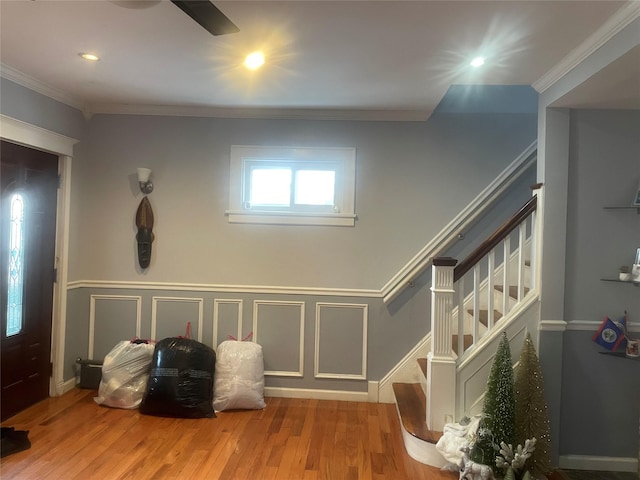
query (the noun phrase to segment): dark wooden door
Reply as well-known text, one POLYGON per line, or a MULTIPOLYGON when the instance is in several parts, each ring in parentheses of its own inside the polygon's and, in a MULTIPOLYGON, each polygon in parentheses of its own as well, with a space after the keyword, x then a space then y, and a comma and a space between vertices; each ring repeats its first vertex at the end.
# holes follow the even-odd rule
POLYGON ((3 420, 47 397, 49 392, 53 293, 58 173, 58 156, 2 141, 0 145, 1 176, 0 269, 1 377, 0 410, 3 420))

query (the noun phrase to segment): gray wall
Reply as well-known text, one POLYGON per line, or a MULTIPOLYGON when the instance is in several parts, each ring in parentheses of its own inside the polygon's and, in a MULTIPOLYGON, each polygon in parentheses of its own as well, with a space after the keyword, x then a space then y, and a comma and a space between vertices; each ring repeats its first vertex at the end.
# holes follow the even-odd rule
MULTIPOLYGON (((486 114, 444 108, 427 122, 411 123, 237 120, 139 116, 99 115, 87 123, 80 111, 4 79, 2 83, 2 113, 80 140, 75 149, 72 173, 68 302, 67 307, 64 379, 73 378, 75 357, 101 358, 120 338, 182 335, 187 321, 192 321, 194 337, 214 346, 227 335, 254 331, 265 348, 265 367, 275 373, 267 378, 268 386, 366 391, 366 381, 380 379, 427 333, 429 305, 428 274, 388 306, 376 292, 535 138, 535 113, 522 113, 526 108, 486 114), (231 144, 355 146, 357 150, 357 223, 354 228, 229 225, 224 214, 228 199, 229 151, 231 144), (142 272, 136 265, 134 216, 140 197, 134 173, 139 165, 153 168, 156 189, 150 197, 156 215, 154 252, 151 268, 142 272), (286 287, 349 290, 341 296, 276 293, 286 287), (349 292, 364 291, 353 297, 349 292)), ((499 212, 488 215, 478 232, 512 212, 529 194, 518 182, 516 192, 499 204, 499 212)), ((469 235, 458 251, 463 250, 476 235, 469 235)))
MULTIPOLYGON (((258 326, 258 341, 264 345, 266 369, 277 373, 266 378, 266 385, 274 387, 366 391, 366 380, 379 380, 427 333, 429 305, 428 274, 391 304, 385 306, 376 292, 535 138, 535 114, 442 113, 423 123, 233 120, 224 119, 96 115, 91 121, 87 141, 78 146, 73 175, 70 276, 72 282, 68 306, 65 379, 71 377, 73 359, 89 355, 89 344, 94 341, 93 356, 101 357, 114 341, 113 328, 127 339, 136 323, 134 303, 140 301, 140 336, 150 337, 154 321, 157 335, 182 335, 186 322, 199 323, 195 301, 202 304, 202 342, 214 344, 214 323, 236 336, 238 310, 242 309, 242 335, 258 326), (357 154, 356 224, 355 228, 248 225, 229 224, 224 214, 228 200, 229 153, 231 144, 335 146, 356 146, 357 154), (137 166, 152 167, 155 190, 149 197, 155 213, 153 260, 147 272, 136 267, 134 213, 141 198, 134 175, 137 166), (365 296, 289 295, 270 292, 269 286, 366 290, 365 296), (364 373, 361 357, 363 332, 367 333, 365 380, 353 379, 364 373), (224 314, 214 316, 214 303, 230 299, 224 314), (82 282, 105 282, 115 288, 96 288, 82 282), (328 378, 314 378, 317 351, 319 374, 328 378), (152 289, 156 282, 167 283, 161 291, 152 289), (111 281, 129 283, 131 287, 119 288, 111 281), (158 303, 159 297, 172 297, 171 301, 158 303), (233 300, 242 300, 242 307, 233 307, 233 300), (293 375, 300 369, 302 355, 302 376, 293 375), (88 324, 94 322, 92 337, 88 324)), ((499 222, 530 196, 531 171, 483 223, 499 222)))
POLYGON ((630 321, 640 324, 640 289, 630 284, 603 282, 601 278, 617 278, 619 265, 631 265, 640 246, 640 217, 635 210, 604 210, 605 206, 630 205, 640 182, 640 111, 611 111, 571 110, 567 228, 565 300, 565 318, 569 325, 564 337, 563 349, 560 454, 593 455, 636 458, 638 451, 638 421, 640 417, 640 361, 609 357, 597 353, 604 350, 590 340, 599 322, 606 316, 618 320, 627 309, 630 321), (584 321, 597 323, 585 326, 573 325, 584 321))
POLYGON ((605 358, 590 340, 604 314, 618 316, 628 307, 632 320, 638 322, 638 291, 630 285, 610 285, 599 281, 602 277, 615 275, 619 265, 629 261, 621 258, 632 254, 639 245, 636 214, 626 214, 628 222, 622 222, 618 214, 601 209, 610 202, 625 200, 628 204, 638 183, 638 145, 633 139, 638 136, 637 112, 575 112, 565 108, 552 108, 564 96, 638 45, 640 19, 636 19, 618 33, 540 95, 538 122, 538 180, 545 183, 545 204, 541 294, 541 320, 548 323, 549 331, 542 332, 540 351, 552 429, 552 452, 555 460, 572 454, 580 465, 582 456, 601 456, 600 467, 607 468, 607 457, 638 458, 638 422, 637 371, 629 377, 628 369, 638 369, 637 365, 626 359, 605 358), (569 322, 567 331, 559 333, 564 320, 569 322), (583 209, 577 198, 588 202, 589 206, 583 209), (622 230, 611 228, 611 222, 618 222, 622 230), (579 412, 591 412, 588 419, 582 418, 579 412), (602 383, 594 383, 595 377, 602 377, 602 383), (608 115, 614 123, 608 126, 608 115), (613 360, 620 362, 617 369, 613 360))
POLYGON ((80 145, 74 169, 73 213, 71 233, 69 281, 95 280, 346 288, 351 289, 379 289, 535 138, 535 114, 441 114, 424 123, 252 120, 106 115, 93 116, 87 141, 80 145), (357 148, 356 209, 358 217, 355 228, 249 225, 229 224, 224 213, 228 206, 229 153, 231 144, 326 146, 353 146, 357 148), (151 267, 142 273, 136 266, 134 214, 141 197, 134 179, 135 169, 140 166, 152 168, 155 191, 149 196, 156 219, 151 267))
POLYGON ((83 140, 87 126, 85 119, 81 111, 51 98, 24 87, 0 76, 0 113, 33 125, 79 140, 83 140))

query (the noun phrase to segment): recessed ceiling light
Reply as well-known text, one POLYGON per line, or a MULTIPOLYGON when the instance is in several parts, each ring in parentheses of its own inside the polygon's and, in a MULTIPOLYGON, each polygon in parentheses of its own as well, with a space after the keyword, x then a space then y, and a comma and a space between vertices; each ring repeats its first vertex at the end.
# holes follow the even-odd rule
POLYGON ((247 56, 244 62, 245 67, 251 70, 255 70, 259 68, 263 65, 265 61, 264 56, 262 52, 257 51, 252 53, 247 56))
POLYGON ((80 56, 84 59, 90 61, 97 61, 101 59, 97 56, 93 54, 87 53, 79 53, 79 57, 80 56))
POLYGON ((484 57, 476 57, 471 61, 470 65, 474 67, 475 68, 477 68, 481 66, 485 63, 485 61, 484 57))

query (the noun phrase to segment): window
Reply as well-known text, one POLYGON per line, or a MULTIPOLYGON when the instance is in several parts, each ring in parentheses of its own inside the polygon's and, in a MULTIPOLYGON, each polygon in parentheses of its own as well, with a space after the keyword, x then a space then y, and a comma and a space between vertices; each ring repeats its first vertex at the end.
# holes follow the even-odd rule
POLYGON ((6 326, 6 331, 5 333, 7 337, 15 335, 22 331, 23 321, 23 298, 24 276, 24 206, 22 194, 13 194, 10 200, 9 224, 9 258, 7 299, 6 326))
POLYGON ((355 222, 354 200, 355 196, 355 148, 335 148, 231 146, 230 197, 228 215, 230 223, 254 223, 353 226, 355 222))

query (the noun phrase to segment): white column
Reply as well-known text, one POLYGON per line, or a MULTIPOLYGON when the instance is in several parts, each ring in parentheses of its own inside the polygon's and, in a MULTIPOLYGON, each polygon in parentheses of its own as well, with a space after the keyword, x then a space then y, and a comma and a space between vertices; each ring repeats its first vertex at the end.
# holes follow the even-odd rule
POLYGON ((428 429, 442 431, 445 423, 453 421, 455 412, 455 382, 456 366, 452 350, 452 315, 454 290, 453 285, 453 273, 457 260, 450 258, 436 258, 433 262, 432 273, 431 300, 431 350, 427 356, 427 395, 426 418, 428 429))

